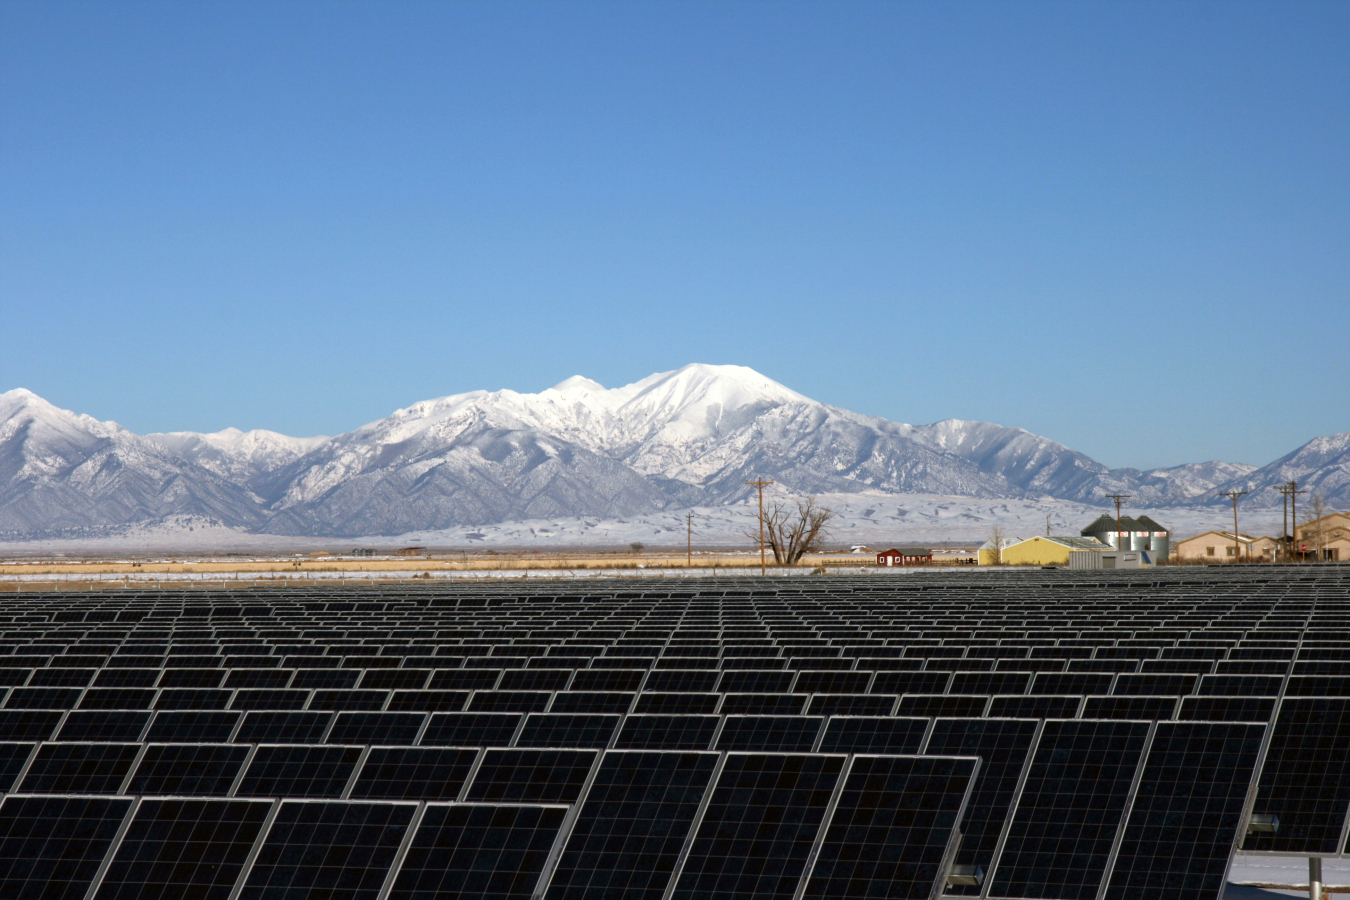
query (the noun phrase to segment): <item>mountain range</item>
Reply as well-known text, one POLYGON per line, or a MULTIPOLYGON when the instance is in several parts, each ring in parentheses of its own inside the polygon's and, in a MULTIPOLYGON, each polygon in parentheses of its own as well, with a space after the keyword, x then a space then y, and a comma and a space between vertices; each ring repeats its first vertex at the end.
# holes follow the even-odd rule
POLYGON ((1160 507, 1218 502, 1221 492, 1234 488, 1251 491, 1246 504, 1279 505, 1276 486, 1293 478, 1334 505, 1350 505, 1350 432, 1317 439, 1264 467, 1213 461, 1152 470, 1112 469, 1059 443, 1017 428, 955 419, 915 427, 816 402, 746 367, 693 364, 611 390, 578 375, 537 394, 473 391, 418 403, 341 436, 298 438, 260 430, 136 435, 118 425, 64 410, 21 388, 0 394, 0 534, 9 539, 90 533, 189 516, 256 533, 303 536, 360 536, 554 517, 642 515, 660 510, 734 503, 749 495, 745 482, 761 475, 800 494, 862 491, 1013 499, 1046 497, 1101 505, 1104 493, 1129 493, 1138 506, 1160 507))

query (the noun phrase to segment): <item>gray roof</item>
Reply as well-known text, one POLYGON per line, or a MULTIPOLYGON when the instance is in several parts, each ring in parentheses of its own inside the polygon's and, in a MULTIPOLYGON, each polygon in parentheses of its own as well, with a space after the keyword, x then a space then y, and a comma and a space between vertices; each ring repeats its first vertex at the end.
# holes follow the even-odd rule
POLYGON ((1094 538, 1079 536, 1048 536, 1047 540, 1063 545, 1072 550, 1097 550, 1110 549, 1106 544, 1094 538))
POLYGON ((1093 534, 1104 533, 1113 533, 1117 531, 1115 519, 1107 515, 1103 514, 1082 530, 1081 534, 1085 536, 1093 534))
POLYGON ((1168 532, 1166 528, 1147 516, 1138 516, 1135 521, 1140 525, 1145 526, 1139 530, 1146 530, 1154 532, 1168 532))

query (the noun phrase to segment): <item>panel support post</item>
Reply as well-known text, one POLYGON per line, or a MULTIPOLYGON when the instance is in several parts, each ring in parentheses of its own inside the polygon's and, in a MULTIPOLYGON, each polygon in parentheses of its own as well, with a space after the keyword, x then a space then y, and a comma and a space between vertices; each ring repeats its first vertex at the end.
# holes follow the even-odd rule
POLYGON ((1310 857, 1308 861, 1309 863, 1309 894, 1310 900, 1323 900, 1322 879, 1322 860, 1318 857, 1310 857))

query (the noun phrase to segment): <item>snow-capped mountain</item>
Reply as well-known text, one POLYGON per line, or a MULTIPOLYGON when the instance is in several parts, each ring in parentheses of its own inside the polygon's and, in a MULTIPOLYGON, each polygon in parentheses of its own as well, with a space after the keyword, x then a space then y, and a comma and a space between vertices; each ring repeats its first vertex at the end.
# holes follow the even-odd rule
POLYGON ((1319 494, 1334 508, 1343 509, 1350 505, 1350 431, 1339 434, 1315 438, 1291 453, 1261 468, 1239 475, 1216 486, 1209 496, 1216 496, 1226 490, 1246 490, 1252 492, 1243 501, 1251 505, 1274 506, 1282 503, 1277 487, 1292 480, 1298 481, 1300 489, 1308 489, 1309 495, 1300 499, 1300 509, 1309 509, 1306 498, 1319 494))
POLYGON ((256 527, 267 521, 264 506, 246 487, 205 469, 113 423, 59 409, 31 392, 20 389, 0 394, 0 534, 29 534, 112 527, 134 522, 157 521, 175 515, 195 515, 244 527, 256 527))
POLYGON ((253 488, 260 479, 281 468, 328 440, 326 436, 297 438, 265 430, 242 431, 236 428, 228 428, 219 432, 203 434, 194 432, 152 433, 146 437, 178 455, 220 476, 253 488))
POLYGON ((918 426, 890 422, 814 401, 746 367, 695 364, 611 390, 578 375, 536 394, 476 391, 424 401, 337 437, 293 438, 267 431, 135 435, 119 426, 58 409, 25 390, 0 394, 0 530, 12 534, 115 526, 189 514, 246 530, 284 535, 360 536, 561 517, 617 518, 695 506, 716 507, 748 498, 746 481, 762 475, 797 493, 926 494, 996 500, 1050 498, 1100 505, 1104 493, 1124 491, 1141 507, 1204 502, 1234 483, 1268 486, 1295 476, 1338 501, 1350 490, 1350 434, 1320 439, 1264 469, 1218 461, 1153 470, 1111 469, 1063 445, 1017 428, 954 419, 918 426))

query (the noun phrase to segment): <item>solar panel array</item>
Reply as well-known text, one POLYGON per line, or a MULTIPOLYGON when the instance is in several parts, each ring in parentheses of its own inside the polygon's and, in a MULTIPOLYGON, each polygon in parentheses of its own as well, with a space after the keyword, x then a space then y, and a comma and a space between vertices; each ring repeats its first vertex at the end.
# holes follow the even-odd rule
POLYGON ((1350 571, 1321 567, 1097 573, 930 573, 883 577, 536 582, 6 595, 0 610, 0 896, 68 898, 506 898, 534 900, 857 897, 1158 898, 1219 896, 1235 845, 1252 854, 1346 855, 1350 780, 1350 571))

